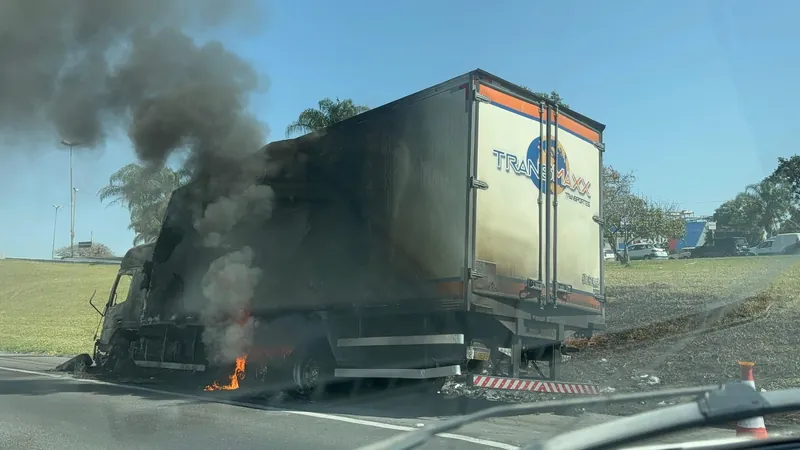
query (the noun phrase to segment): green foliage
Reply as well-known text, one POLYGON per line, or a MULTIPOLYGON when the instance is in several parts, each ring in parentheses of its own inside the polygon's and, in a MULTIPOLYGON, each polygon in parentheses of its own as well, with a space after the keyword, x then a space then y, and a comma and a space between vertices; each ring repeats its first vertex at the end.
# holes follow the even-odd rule
POLYGON ((356 115, 369 110, 369 107, 361 105, 356 105, 351 99, 339 100, 338 97, 335 101, 328 98, 319 101, 317 109, 311 108, 307 109, 300 113, 297 120, 288 125, 286 129, 287 138, 295 134, 303 134, 319 130, 356 115))
POLYGON ((766 178, 759 183, 748 186, 733 199, 721 204, 715 211, 713 217, 717 224, 718 228, 725 230, 738 230, 751 243, 757 243, 765 237, 772 236, 781 232, 790 232, 797 231, 798 227, 792 218, 800 216, 792 199, 792 190, 791 183, 787 183, 781 176, 771 176, 766 178))
POLYGON ((120 204, 130 210, 130 223, 128 228, 135 232, 134 245, 152 241, 158 236, 171 193, 189 180, 190 173, 187 169, 174 170, 168 167, 156 168, 150 168, 136 164, 128 164, 111 175, 108 185, 102 188, 98 193, 101 201, 110 200, 109 204, 120 204))
POLYGON ((794 155, 789 158, 778 158, 778 165, 775 170, 767 179, 772 182, 785 183, 796 200, 800 200, 800 155, 794 155))
POLYGON ((654 202, 633 193, 632 188, 636 177, 631 173, 622 173, 610 166, 604 167, 603 194, 603 214, 605 232, 604 237, 611 247, 616 250, 616 243, 619 238, 627 245, 635 239, 645 238, 657 241, 665 239, 682 237, 685 231, 685 223, 674 207, 654 202))
POLYGON ((85 258, 89 257, 96 258, 102 258, 113 257, 114 255, 109 247, 101 243, 93 243, 89 248, 81 248, 76 245, 74 247, 74 253, 70 251, 70 246, 66 246, 55 250, 55 255, 60 258, 74 257, 79 258, 85 258))
POLYGON ((563 99, 558 92, 554 90, 549 93, 541 92, 535 92, 526 86, 521 86, 525 89, 531 92, 538 96, 549 100, 556 104, 561 108, 565 108, 569 109, 569 105, 564 102, 563 99))

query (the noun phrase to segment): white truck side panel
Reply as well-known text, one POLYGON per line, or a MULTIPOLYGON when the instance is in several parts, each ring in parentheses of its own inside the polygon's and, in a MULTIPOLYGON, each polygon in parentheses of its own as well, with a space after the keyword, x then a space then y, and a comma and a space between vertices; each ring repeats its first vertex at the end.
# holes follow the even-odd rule
MULTIPOLYGON (((538 118, 497 104, 479 103, 477 153, 477 177, 489 185, 487 190, 478 191, 476 203, 476 259, 496 264, 497 276, 522 281, 528 278, 537 279, 539 267, 539 234, 546 231, 539 229, 538 184, 538 170, 540 127, 538 118)), ((592 216, 599 215, 598 190, 600 186, 599 175, 600 156, 597 148, 591 143, 561 127, 558 137, 560 152, 557 177, 558 215, 558 282, 571 285, 576 291, 591 295, 599 288, 600 270, 600 231, 592 216)), ((541 212, 544 218, 546 208, 543 204, 541 212)), ((551 256, 554 240, 550 238, 551 256)), ((556 128, 551 127, 551 140, 556 128)), ((545 169, 542 164, 541 169, 543 178, 545 169)), ((551 208, 551 218, 556 214, 551 208)))

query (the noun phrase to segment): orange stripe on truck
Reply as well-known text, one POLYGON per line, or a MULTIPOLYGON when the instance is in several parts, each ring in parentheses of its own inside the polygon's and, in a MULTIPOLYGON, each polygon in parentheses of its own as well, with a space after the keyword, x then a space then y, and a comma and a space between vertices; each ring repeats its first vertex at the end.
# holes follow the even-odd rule
MULTIPOLYGON (((518 112, 538 119, 540 112, 540 106, 507 94, 486 85, 479 84, 479 92, 493 102, 518 112)), ((583 138, 593 142, 600 142, 600 133, 564 115, 560 114, 558 118, 559 126, 583 138)))

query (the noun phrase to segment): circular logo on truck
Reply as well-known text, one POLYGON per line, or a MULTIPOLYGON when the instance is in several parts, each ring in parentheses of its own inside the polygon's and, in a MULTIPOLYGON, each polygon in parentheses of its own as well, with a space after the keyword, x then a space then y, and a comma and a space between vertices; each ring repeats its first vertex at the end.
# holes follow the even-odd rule
MULTIPOLYGON (((551 190, 557 195, 562 193, 567 186, 566 185, 569 181, 566 175, 570 173, 569 166, 569 161, 566 153, 560 142, 556 143, 552 138, 550 144, 550 152, 551 180, 556 179, 555 188, 551 183, 551 190)), ((538 189, 544 187, 541 180, 545 178, 546 174, 546 160, 545 153, 542 148, 542 140, 537 137, 530 144, 527 151, 527 161, 538 161, 538 166, 535 170, 530 170, 530 178, 538 189)))

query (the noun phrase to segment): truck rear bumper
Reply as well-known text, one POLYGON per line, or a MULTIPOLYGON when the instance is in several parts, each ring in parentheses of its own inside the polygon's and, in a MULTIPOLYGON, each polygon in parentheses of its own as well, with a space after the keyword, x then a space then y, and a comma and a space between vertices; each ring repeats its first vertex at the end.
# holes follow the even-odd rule
POLYGON ((492 376, 480 375, 473 375, 468 379, 471 386, 487 389, 535 392, 559 394, 588 395, 599 395, 600 391, 599 387, 593 384, 540 380, 492 376))

